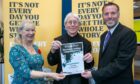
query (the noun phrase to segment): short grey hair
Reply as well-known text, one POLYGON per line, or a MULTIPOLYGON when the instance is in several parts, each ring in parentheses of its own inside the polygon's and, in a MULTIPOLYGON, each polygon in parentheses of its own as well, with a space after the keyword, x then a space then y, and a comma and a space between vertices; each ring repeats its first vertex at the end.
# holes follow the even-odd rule
POLYGON ((79 17, 76 13, 71 12, 67 14, 64 20, 64 26, 66 24, 69 17, 72 16, 76 17, 76 18, 78 21, 79 25, 81 25, 81 21, 79 17))

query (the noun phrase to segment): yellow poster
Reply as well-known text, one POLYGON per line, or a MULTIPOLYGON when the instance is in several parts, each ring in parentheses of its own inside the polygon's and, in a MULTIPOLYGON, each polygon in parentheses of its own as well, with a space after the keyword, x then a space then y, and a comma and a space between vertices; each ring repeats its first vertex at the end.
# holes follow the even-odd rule
MULTIPOLYGON (((50 68, 54 71, 55 71, 55 67, 50 67, 47 62, 47 55, 49 51, 51 46, 51 42, 53 41, 54 37, 61 35, 61 30, 62 30, 61 26, 62 22, 62 0, 3 0, 3 12, 4 32, 4 51, 5 73, 4 71, 5 77, 5 84, 8 84, 8 74, 12 74, 13 70, 9 62, 9 52, 10 48, 13 44, 14 38, 15 38, 17 34, 17 30, 20 24, 23 19, 29 19, 33 20, 36 26, 35 44, 37 44, 41 50, 44 58, 44 66, 50 68)), ((82 21, 82 25, 79 31, 82 36, 87 38, 92 42, 93 54, 95 62, 95 66, 99 65, 98 64, 99 42, 100 44, 99 38, 102 33, 107 29, 104 25, 102 19, 102 15, 101 10, 103 5, 109 1, 112 1, 120 5, 120 14, 121 12, 120 18, 120 22, 126 25, 131 28, 133 28, 133 0, 72 0, 72 12, 76 12, 78 14, 82 21)))
POLYGON ((119 5, 120 9, 120 22, 129 27, 129 28, 133 28, 133 0, 72 0, 72 12, 74 12, 78 14, 81 20, 82 24, 82 26, 80 28, 79 33, 84 37, 88 39, 92 42, 92 52, 94 57, 95 63, 95 67, 97 67, 98 63, 99 50, 100 42, 100 37, 102 33, 106 30, 107 30, 107 29, 103 22, 102 15, 102 7, 104 4, 109 2, 110 1, 115 3, 119 5))
POLYGON ((30 19, 30 20, 34 21, 35 25, 36 25, 36 29, 35 44, 37 44, 41 50, 44 58, 44 66, 53 70, 55 70, 54 67, 50 67, 47 62, 47 55, 50 49, 51 43, 55 37, 61 34, 61 0, 3 0, 3 14, 4 28, 5 26, 4 33, 4 43, 5 48, 4 49, 5 69, 4 68, 5 72, 5 84, 8 84, 8 74, 12 74, 13 72, 13 70, 9 62, 9 52, 10 48, 13 44, 14 38, 15 38, 17 34, 17 30, 22 20, 26 19, 30 19))

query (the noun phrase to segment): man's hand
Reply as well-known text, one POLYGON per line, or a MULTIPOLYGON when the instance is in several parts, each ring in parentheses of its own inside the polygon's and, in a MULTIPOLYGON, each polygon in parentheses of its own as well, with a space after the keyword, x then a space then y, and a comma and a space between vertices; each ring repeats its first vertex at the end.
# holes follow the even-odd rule
POLYGON ((91 71, 87 70, 84 71, 86 72, 81 73, 81 76, 88 79, 88 78, 92 78, 92 76, 91 71))

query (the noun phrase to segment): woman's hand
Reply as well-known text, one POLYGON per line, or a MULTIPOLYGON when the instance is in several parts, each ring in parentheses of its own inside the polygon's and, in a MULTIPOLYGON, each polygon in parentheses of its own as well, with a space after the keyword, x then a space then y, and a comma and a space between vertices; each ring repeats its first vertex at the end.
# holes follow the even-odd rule
POLYGON ((56 73, 47 73, 47 77, 53 78, 53 79, 57 80, 61 80, 65 78, 65 75, 56 73))

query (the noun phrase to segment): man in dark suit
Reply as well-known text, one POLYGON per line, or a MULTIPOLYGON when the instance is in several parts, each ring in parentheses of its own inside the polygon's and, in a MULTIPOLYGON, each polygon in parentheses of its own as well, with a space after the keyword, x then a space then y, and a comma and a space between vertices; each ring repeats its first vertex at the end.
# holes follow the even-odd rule
POLYGON ((91 78, 91 77, 95 80, 96 84, 133 84, 133 79, 132 66, 133 58, 135 54, 136 50, 136 34, 129 28, 119 23, 120 12, 119 11, 119 7, 117 4, 110 2, 106 4, 105 4, 102 9, 103 15, 103 19, 108 28, 108 31, 107 31, 101 35, 100 51, 99 55, 99 59, 98 70, 86 71, 83 73, 81 75, 86 78, 91 78))

